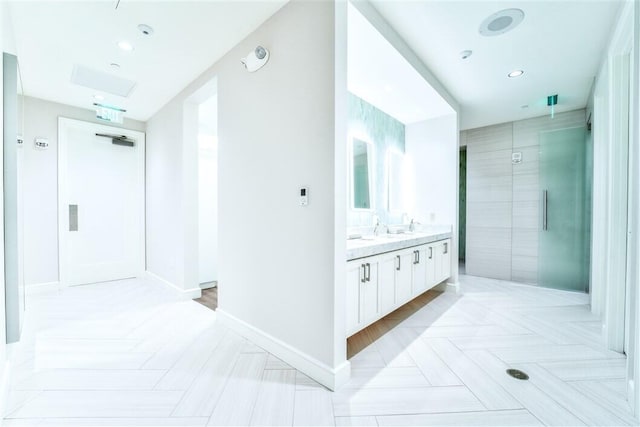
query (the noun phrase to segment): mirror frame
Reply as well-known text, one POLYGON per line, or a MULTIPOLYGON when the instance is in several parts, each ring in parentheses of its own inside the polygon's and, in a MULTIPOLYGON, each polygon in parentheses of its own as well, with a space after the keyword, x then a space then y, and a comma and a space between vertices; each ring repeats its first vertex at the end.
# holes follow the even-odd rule
POLYGON ((348 152, 349 166, 348 170, 349 176, 349 195, 350 201, 349 208, 354 211, 368 212, 376 210, 375 209, 374 199, 375 201, 374 193, 375 187, 374 183, 375 177, 373 170, 375 166, 374 155, 374 145, 370 139, 362 136, 354 135, 349 137, 348 152), (354 157, 354 142, 357 140, 367 144, 367 150, 368 156, 367 160, 368 164, 367 166, 369 190, 370 206, 369 208, 356 208, 355 206, 354 157))

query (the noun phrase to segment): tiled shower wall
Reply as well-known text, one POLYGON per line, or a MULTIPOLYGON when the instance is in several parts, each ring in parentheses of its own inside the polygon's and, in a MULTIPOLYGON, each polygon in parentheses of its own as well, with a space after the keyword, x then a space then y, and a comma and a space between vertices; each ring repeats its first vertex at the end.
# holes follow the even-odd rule
POLYGON ((571 112, 556 114, 554 120, 547 116, 468 130, 461 131, 460 144, 467 146, 466 264, 466 274, 478 276, 529 283, 537 283, 538 261, 538 234, 540 226, 540 200, 538 152, 538 136, 540 132, 582 126, 586 123, 585 110, 576 110, 571 112), (512 164, 512 155, 515 151, 522 153, 522 163, 512 164))

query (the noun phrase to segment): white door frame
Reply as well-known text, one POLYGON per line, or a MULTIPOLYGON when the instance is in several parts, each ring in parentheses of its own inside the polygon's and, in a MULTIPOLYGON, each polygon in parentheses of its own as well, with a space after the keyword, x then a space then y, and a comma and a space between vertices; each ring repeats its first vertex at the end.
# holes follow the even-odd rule
POLYGON ((627 246, 628 182, 628 159, 630 139, 630 100, 629 96, 630 84, 630 57, 633 47, 633 8, 627 6, 623 11, 612 40, 608 55, 609 79, 608 93, 610 98, 609 107, 610 124, 609 129, 609 185, 607 190, 609 195, 608 229, 606 289, 604 320, 606 345, 611 350, 623 353, 625 342, 625 318, 627 270, 627 246))
POLYGON ((611 57, 611 74, 612 78, 611 97, 611 132, 609 150, 609 173, 611 178, 608 190, 610 196, 608 237, 609 241, 607 259, 607 292, 604 322, 606 331, 605 338, 608 349, 623 353, 625 341, 625 316, 626 294, 627 257, 628 171, 629 133, 629 53, 611 57))
POLYGON ((120 134, 128 132, 134 132, 142 135, 138 144, 137 158, 139 178, 138 183, 139 205, 140 219, 139 223, 141 227, 138 258, 138 277, 143 277, 145 270, 146 249, 145 204, 145 144, 146 136, 144 132, 67 118, 59 117, 58 122, 58 255, 59 277, 60 287, 68 287, 67 245, 68 219, 68 202, 67 185, 68 181, 67 172, 67 162, 68 148, 66 138, 63 136, 67 127, 71 125, 84 127, 106 133, 120 134))
POLYGON ((632 76, 631 87, 632 100, 631 105, 631 137, 629 161, 629 198, 628 263, 630 267, 627 274, 627 285, 628 313, 627 323, 629 327, 628 342, 629 346, 627 372, 627 395, 634 412, 636 418, 640 420, 640 278, 640 268, 637 262, 640 252, 640 240, 639 236, 640 220, 640 152, 639 146, 640 138, 640 45, 636 44, 640 41, 640 4, 636 1, 633 8, 633 40, 635 40, 631 56, 632 60, 630 76, 632 76))

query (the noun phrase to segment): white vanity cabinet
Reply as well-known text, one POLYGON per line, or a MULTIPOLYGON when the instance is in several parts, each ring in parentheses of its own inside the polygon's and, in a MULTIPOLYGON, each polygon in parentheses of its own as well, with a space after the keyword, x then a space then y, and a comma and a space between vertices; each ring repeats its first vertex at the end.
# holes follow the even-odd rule
POLYGON ((384 254, 377 257, 378 274, 379 300, 380 314, 383 316, 395 308, 396 300, 396 278, 397 258, 393 252, 388 254, 384 254))
POLYGON ((347 337, 352 335, 448 278, 451 271, 450 239, 447 239, 352 260, 347 262, 347 299, 346 303, 347 315, 346 321, 347 337))
POLYGON ((413 248, 412 253, 412 296, 418 295, 429 289, 427 282, 427 259, 428 245, 422 245, 417 247, 413 248))
POLYGON ((365 273, 363 265, 359 260, 347 262, 346 302, 346 322, 347 334, 348 336, 354 333, 361 328, 359 327, 362 325, 360 313, 360 302, 359 300, 361 279, 365 273))
POLYGON ((440 242, 434 242, 429 244, 428 243, 426 258, 426 280, 428 288, 432 287, 438 283, 436 275, 436 260, 437 248, 440 242))
POLYGON ((451 239, 446 239, 446 240, 435 242, 433 247, 434 255, 434 283, 438 283, 451 276, 451 239))
POLYGON ((378 261, 376 256, 348 262, 347 265, 347 330, 350 334, 363 328, 379 318, 380 310, 379 299, 380 301, 378 277, 378 261))
POLYGON ((396 301, 399 306, 411 300, 413 295, 412 291, 413 281, 413 268, 414 256, 413 249, 406 249, 392 253, 395 259, 394 282, 396 301))

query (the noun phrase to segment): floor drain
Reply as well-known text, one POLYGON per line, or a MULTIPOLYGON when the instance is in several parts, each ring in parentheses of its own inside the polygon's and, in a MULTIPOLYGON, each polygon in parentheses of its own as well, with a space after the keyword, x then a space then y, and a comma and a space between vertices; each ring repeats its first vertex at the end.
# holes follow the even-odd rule
POLYGON ((514 378, 521 380, 528 380, 529 376, 524 372, 520 370, 516 369, 507 369, 506 371, 508 375, 509 375, 514 378))

